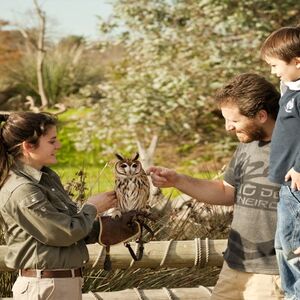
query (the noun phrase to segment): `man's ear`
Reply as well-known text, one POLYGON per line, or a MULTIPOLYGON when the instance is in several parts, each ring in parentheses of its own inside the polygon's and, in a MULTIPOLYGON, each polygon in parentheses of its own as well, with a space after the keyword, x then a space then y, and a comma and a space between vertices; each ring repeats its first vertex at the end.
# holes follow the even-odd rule
POLYGON ((266 110, 263 109, 261 110, 257 113, 258 120, 262 123, 265 123, 266 122, 268 118, 268 114, 266 110))

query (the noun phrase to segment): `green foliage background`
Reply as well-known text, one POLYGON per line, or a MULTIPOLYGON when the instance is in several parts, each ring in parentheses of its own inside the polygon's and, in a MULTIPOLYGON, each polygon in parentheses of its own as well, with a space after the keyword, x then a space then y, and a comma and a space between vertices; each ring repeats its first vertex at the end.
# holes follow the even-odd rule
POLYGON ((196 0, 184 1, 147 0, 141 1, 121 0, 115 2, 114 18, 108 23, 103 23, 101 28, 109 37, 107 45, 111 44, 112 32, 122 32, 118 36, 114 35, 115 43, 122 45, 125 49, 124 60, 113 67, 106 75, 106 79, 100 87, 105 96, 100 103, 100 119, 111 128, 115 126, 140 133, 155 131, 164 136, 201 143, 220 139, 220 123, 213 112, 214 106, 213 97, 216 89, 220 87, 230 78, 242 72, 257 72, 268 76, 268 70, 259 57, 259 48, 265 37, 274 30, 284 25, 294 25, 298 22, 299 8, 295 1, 260 1, 254 0, 240 1, 196 0))
MULTIPOLYGON (((230 156, 235 144, 234 140, 224 134, 223 120, 215 111, 214 92, 233 76, 243 72, 256 72, 264 75, 278 85, 277 81, 270 77, 268 68, 259 56, 259 49, 262 42, 272 31, 282 26, 299 24, 300 9, 298 0, 244 0, 115 0, 113 15, 109 21, 101 20, 99 27, 102 33, 101 42, 90 46, 81 38, 71 37, 56 43, 48 42, 44 73, 47 94, 52 105, 62 102, 72 108, 59 117, 62 124, 58 135, 63 144, 58 158, 60 163, 55 167, 65 183, 73 179, 81 168, 87 172, 87 187, 86 194, 111 188, 113 184, 111 164, 114 152, 131 153, 136 150, 135 138, 148 143, 154 133, 159 135, 159 143, 155 158, 155 163, 175 167, 181 171, 195 176, 201 172, 199 165, 205 162, 219 160, 230 156), (112 48, 120 50, 117 59, 111 57, 106 61, 99 54, 112 52, 112 48)), ((30 95, 39 100, 35 71, 35 54, 32 49, 24 47, 20 62, 0 69, 6 85, 15 86, 24 109, 25 96, 30 95)), ((127 277, 117 272, 110 277, 103 273, 87 279, 94 281, 86 290, 105 276, 107 280, 102 287, 109 288, 111 279, 124 278, 123 282, 115 281, 114 289, 125 288, 129 279, 134 285, 143 287, 139 272, 137 280, 132 273, 127 277)), ((168 270, 162 270, 160 278, 157 272, 148 272, 149 277, 147 283, 151 282, 157 287, 156 278, 160 279, 159 285, 172 286, 168 270), (166 277, 168 282, 161 279, 166 277)), ((11 275, 1 274, 1 291, 11 289, 11 275)), ((194 285, 202 283, 199 272, 190 272, 189 282, 194 285)), ((212 231, 213 224, 218 226, 223 222, 219 221, 207 225, 213 238, 213 234, 218 237, 221 231, 219 227, 212 231)), ((176 286, 184 282, 179 276, 188 274, 186 270, 176 270, 176 286)), ((199 236, 204 237, 208 234, 202 232, 199 236)))
MULTIPOLYGON (((101 40, 97 43, 89 44, 82 38, 74 36, 63 39, 59 43, 47 42, 44 76, 46 92, 52 104, 63 102, 82 111, 82 106, 91 111, 68 126, 60 132, 63 136, 64 148, 70 161, 75 162, 74 149, 78 161, 89 164, 102 163, 116 151, 128 153, 136 150, 135 138, 148 142, 153 134, 159 135, 159 143, 169 143, 175 155, 188 157, 191 161, 198 156, 194 163, 201 161, 219 160, 231 153, 234 145, 233 140, 224 134, 223 120, 216 112, 214 101, 215 92, 232 77, 243 72, 255 72, 263 74, 277 85, 277 80, 270 77, 268 68, 259 56, 259 49, 262 42, 272 31, 282 26, 294 25, 299 22, 300 9, 297 0, 278 1, 256 0, 237 1, 229 0, 115 0, 113 14, 109 19, 100 21, 101 40), (93 154, 84 158, 82 152, 93 154), (118 49, 118 54, 115 58, 113 49, 118 49), (201 153, 197 153, 196 148, 201 149, 201 153)), ((35 52, 27 45, 23 50, 22 60, 5 72, 9 82, 16 84, 22 96, 31 95, 38 101, 38 97, 34 63, 35 52)), ((68 164, 68 159, 62 158, 62 164, 68 164)), ((163 147, 161 153, 165 152, 167 147, 163 147)))
MULTIPOLYGON (((224 157, 229 157, 235 147, 235 141, 224 133, 222 117, 217 113, 214 101, 214 93, 232 77, 243 72, 256 72, 264 75, 278 85, 277 79, 271 77, 267 65, 259 58, 259 48, 266 36, 279 27, 298 24, 300 9, 296 0, 281 1, 251 0, 242 1, 224 0, 145 0, 141 1, 127 0, 115 0, 113 14, 108 21, 102 20, 98 26, 102 34, 99 43, 90 44, 75 36, 63 39, 58 43, 48 42, 44 73, 47 94, 53 105, 58 102, 63 102, 73 108, 63 115, 60 134, 63 145, 63 153, 60 157, 61 166, 102 166, 113 158, 113 153, 118 152, 125 154, 136 151, 135 139, 148 143, 154 133, 160 137, 155 162, 180 163, 189 167, 212 161, 223 161, 224 157), (117 57, 113 57, 114 49, 118 49, 117 57)), ((33 50, 25 47, 21 63, 11 67, 7 75, 10 80, 16 84, 23 95, 33 95, 38 101, 33 50)))

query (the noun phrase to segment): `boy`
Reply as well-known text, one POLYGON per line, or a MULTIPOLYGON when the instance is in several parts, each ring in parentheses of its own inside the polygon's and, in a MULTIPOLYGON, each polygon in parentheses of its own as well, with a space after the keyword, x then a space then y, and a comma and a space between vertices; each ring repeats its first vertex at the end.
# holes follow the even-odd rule
POLYGON ((271 72, 281 79, 282 95, 280 101, 280 109, 273 133, 271 145, 269 176, 270 181, 281 184, 280 195, 280 201, 278 205, 278 218, 275 245, 281 278, 282 286, 285 293, 285 299, 291 300, 300 299, 300 223, 299 215, 300 211, 300 27, 283 27, 272 33, 264 42, 261 49, 261 56, 271 67, 271 72))

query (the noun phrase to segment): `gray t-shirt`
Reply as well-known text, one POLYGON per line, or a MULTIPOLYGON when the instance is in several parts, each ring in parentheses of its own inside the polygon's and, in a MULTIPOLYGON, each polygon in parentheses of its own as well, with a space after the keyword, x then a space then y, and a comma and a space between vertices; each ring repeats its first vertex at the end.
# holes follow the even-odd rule
POLYGON ((230 267, 240 271, 267 274, 278 274, 278 270, 274 246, 274 239, 276 227, 278 194, 279 190, 279 185, 270 182, 267 178, 268 174, 270 143, 255 141, 253 142, 239 145, 224 175, 224 180, 231 185, 235 187, 235 200, 232 225, 228 240, 228 246, 224 254, 224 258, 230 267))

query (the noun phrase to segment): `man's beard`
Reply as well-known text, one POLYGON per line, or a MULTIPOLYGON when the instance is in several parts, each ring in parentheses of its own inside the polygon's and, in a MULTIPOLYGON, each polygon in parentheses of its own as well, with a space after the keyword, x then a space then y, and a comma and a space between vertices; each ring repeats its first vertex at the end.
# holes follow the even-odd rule
POLYGON ((263 129, 263 128, 253 124, 254 125, 249 125, 248 127, 243 130, 239 132, 235 132, 237 137, 241 143, 249 143, 255 141, 260 141, 264 140, 267 136, 267 135, 263 129), (242 135, 241 137, 239 134, 240 132, 242 135))

